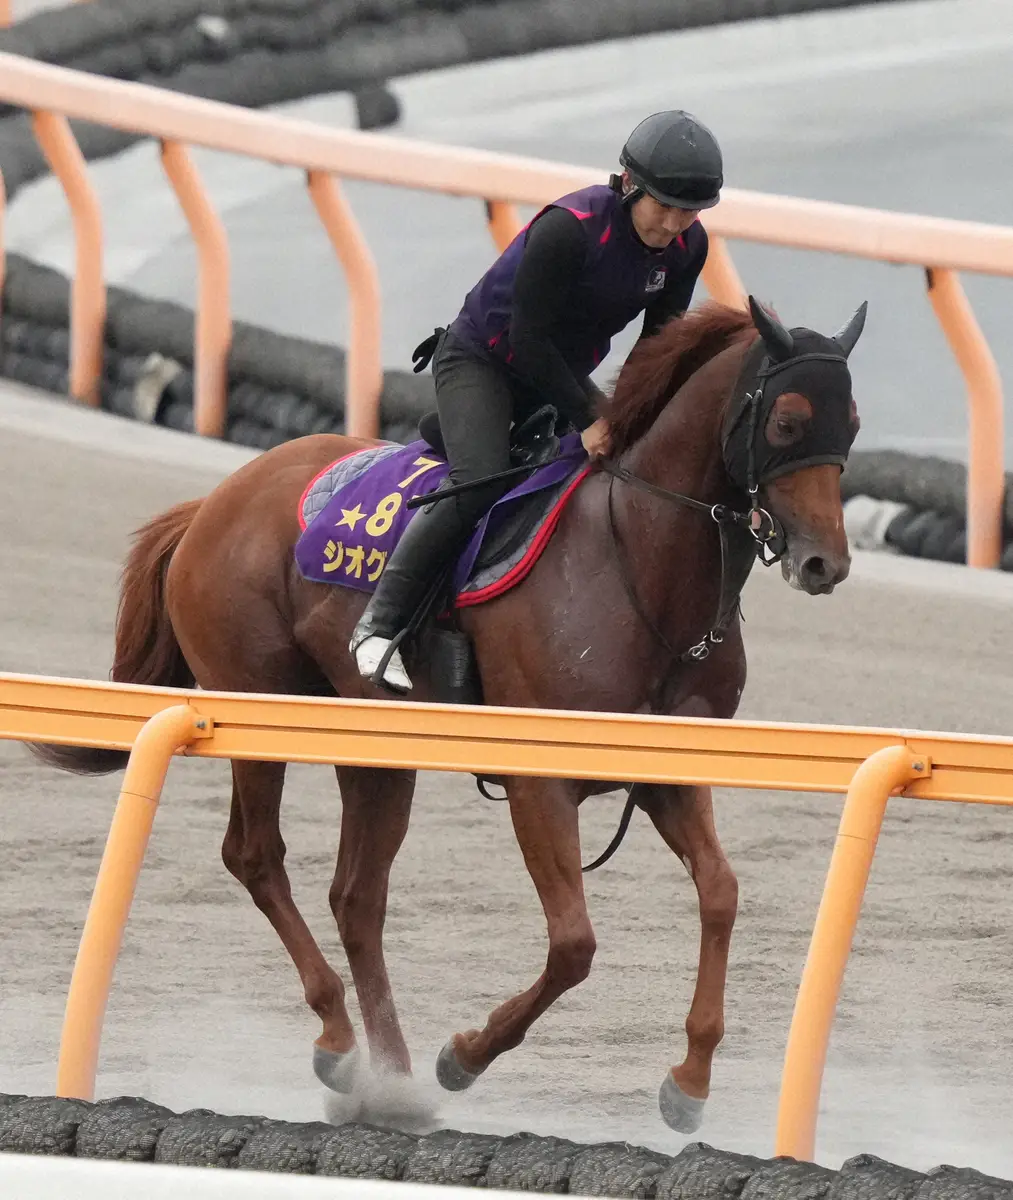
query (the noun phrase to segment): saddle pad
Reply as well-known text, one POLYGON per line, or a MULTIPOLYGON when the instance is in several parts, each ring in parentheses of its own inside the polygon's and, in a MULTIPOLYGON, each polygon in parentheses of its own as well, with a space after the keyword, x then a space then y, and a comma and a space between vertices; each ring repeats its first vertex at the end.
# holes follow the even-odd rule
MULTIPOLYGON (((296 562, 303 577, 371 593, 384 569, 389 556, 415 511, 405 507, 409 499, 434 492, 448 478, 449 464, 422 440, 403 446, 392 442, 353 453, 330 464, 312 480, 301 497, 298 515, 303 531, 295 547, 296 562)), ((563 437, 558 458, 539 469, 499 500, 480 523, 456 566, 455 587, 459 605, 473 605, 502 594, 526 576, 549 540, 570 495, 590 469, 578 434, 563 437), (502 533, 506 524, 520 517, 523 505, 536 505, 537 517, 508 555, 488 566, 479 559, 483 543, 502 533)))

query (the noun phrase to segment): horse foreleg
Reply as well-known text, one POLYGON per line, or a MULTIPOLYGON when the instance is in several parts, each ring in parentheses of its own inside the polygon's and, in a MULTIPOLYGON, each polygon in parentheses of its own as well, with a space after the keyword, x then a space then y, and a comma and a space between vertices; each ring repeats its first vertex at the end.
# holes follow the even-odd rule
POLYGON ((705 1101, 709 1094, 713 1055, 724 1034, 724 997, 730 939, 737 909, 737 880, 721 848, 714 824, 711 791, 708 787, 636 785, 636 798, 670 848, 679 856, 689 872, 698 892, 701 923, 701 937, 697 982, 686 1024, 688 1047, 685 1062, 669 1071, 658 1098, 665 1123, 680 1133, 692 1133, 700 1126, 705 1101))
POLYGON ((414 771, 378 770, 340 766, 336 769, 342 796, 342 821, 337 866, 329 898, 352 974, 374 1065, 405 1074, 411 1073, 410 1055, 398 1020, 384 957, 382 941, 391 866, 407 832, 415 784, 414 771))
POLYGON ((484 1029, 455 1035, 442 1051, 437 1064, 437 1079, 448 1091, 468 1088, 497 1056, 521 1043, 532 1024, 558 997, 588 977, 595 949, 595 938, 586 908, 581 871, 576 788, 566 781, 513 777, 507 781, 509 805, 517 839, 546 916, 549 945, 545 970, 533 986, 493 1011, 484 1029))
POLYGON ((321 1081, 336 1091, 351 1090, 357 1053, 355 1035, 344 1002, 344 989, 341 979, 328 964, 294 902, 284 862, 285 846, 279 827, 279 812, 285 772, 284 763, 233 761, 233 810, 221 851, 226 868, 246 887, 256 905, 268 918, 295 963, 303 985, 306 1001, 323 1023, 323 1031, 315 1044, 314 1069, 321 1081))

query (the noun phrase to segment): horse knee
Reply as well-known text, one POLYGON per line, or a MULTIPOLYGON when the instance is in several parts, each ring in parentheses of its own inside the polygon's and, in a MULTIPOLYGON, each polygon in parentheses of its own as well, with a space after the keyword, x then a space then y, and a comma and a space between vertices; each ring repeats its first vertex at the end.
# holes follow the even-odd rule
POLYGON ((229 873, 241 883, 245 882, 241 849, 239 845, 227 836, 222 845, 221 853, 223 862, 229 873))
POLYGON ((572 988, 584 981, 589 975, 596 950, 596 938, 589 928, 586 932, 568 935, 550 946, 547 968, 547 976, 564 990, 572 988))
POLYGON ((245 843, 238 845, 226 838, 222 848, 222 857, 224 864, 231 874, 244 885, 257 905, 262 907, 262 902, 279 879, 287 889, 284 865, 285 844, 267 846, 245 843))
POLYGON ((737 915, 738 887, 737 877, 727 862, 723 861, 705 874, 698 875, 697 884, 699 889, 701 922, 705 929, 726 935, 730 934, 737 915))
POLYGON ((370 895, 358 889, 332 888, 330 895, 330 904, 346 954, 350 958, 363 953, 376 934, 377 929, 382 929, 385 912, 385 902, 382 896, 370 895))

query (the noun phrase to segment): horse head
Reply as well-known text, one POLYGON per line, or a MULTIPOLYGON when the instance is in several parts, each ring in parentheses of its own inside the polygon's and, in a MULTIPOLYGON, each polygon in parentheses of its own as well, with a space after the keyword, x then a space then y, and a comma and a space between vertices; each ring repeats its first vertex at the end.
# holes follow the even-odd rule
POLYGON ((748 354, 724 424, 722 450, 729 477, 752 497, 755 510, 774 519, 765 527, 773 542, 780 542, 782 575, 794 587, 812 594, 828 594, 849 575, 850 561, 840 490, 840 476, 860 426, 847 360, 863 329, 867 307, 864 302, 847 324, 831 338, 806 328, 788 329, 750 296, 749 305, 759 338, 748 354))

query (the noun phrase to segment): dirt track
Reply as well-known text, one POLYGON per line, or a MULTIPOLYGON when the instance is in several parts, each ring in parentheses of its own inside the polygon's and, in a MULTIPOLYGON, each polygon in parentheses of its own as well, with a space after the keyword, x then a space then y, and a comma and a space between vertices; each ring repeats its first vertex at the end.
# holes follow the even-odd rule
MULTIPOLYGON (((412 831, 396 868, 388 933, 389 962, 418 1071, 420 1099, 438 1103, 433 1122, 501 1131, 530 1128, 588 1139, 621 1137, 675 1151, 683 1140, 666 1133, 655 1110, 656 1086, 684 1048, 681 1029, 692 985, 698 929, 692 886, 645 821, 637 821, 622 853, 587 884, 600 947, 592 977, 464 1097, 433 1096, 431 1059, 450 1031, 480 1022, 493 1004, 533 978, 543 961, 542 922, 502 809, 480 799, 468 780, 433 774, 421 779, 412 831)), ((819 1157, 831 1165, 862 1149, 921 1167, 950 1160, 1013 1176, 1004 1110, 1013 1055, 1007 999, 1013 987, 1009 891, 1011 814, 978 808, 900 802, 892 803, 845 988, 828 1073, 819 1157)), ((310 1073, 309 1051, 316 1029, 281 945, 217 856, 230 794, 226 764, 180 761, 171 771, 116 980, 101 1061, 100 1094, 138 1093, 177 1107, 200 1105, 303 1119, 320 1117, 323 1093, 310 1073)), ((852 579, 829 600, 799 597, 771 574, 755 576, 745 597, 750 673, 742 716, 1006 733, 1010 698, 1009 599, 972 600, 866 580, 860 563, 852 579)), ((0 403, 0 520, 5 561, 0 598, 0 667, 7 670, 106 678, 119 565, 130 531, 154 512, 213 485, 221 470, 171 465, 179 442, 164 437, 164 463, 108 455, 3 427, 0 403)), ((839 811, 836 797, 724 792, 718 796, 719 828, 740 878, 742 902, 732 956, 727 1033, 701 1138, 714 1144, 769 1154, 783 1042, 839 811)), ((116 778, 88 782, 37 767, 21 747, 0 743, 3 885, 0 889, 0 1091, 50 1092, 65 989, 117 787, 116 778)), ((297 898, 340 971, 344 964, 326 905, 339 801, 329 770, 297 767, 290 774, 285 829, 297 898)), ((586 805, 586 848, 597 849, 610 836, 619 806, 609 799, 586 805)))

